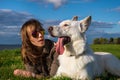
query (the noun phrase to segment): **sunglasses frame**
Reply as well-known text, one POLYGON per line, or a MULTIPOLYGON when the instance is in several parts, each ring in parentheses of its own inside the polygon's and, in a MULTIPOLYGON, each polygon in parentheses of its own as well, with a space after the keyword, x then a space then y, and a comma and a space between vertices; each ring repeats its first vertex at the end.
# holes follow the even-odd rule
POLYGON ((39 34, 44 35, 45 34, 45 30, 38 30, 40 31, 36 30, 32 32, 32 36, 35 38, 38 38, 39 36, 39 34))

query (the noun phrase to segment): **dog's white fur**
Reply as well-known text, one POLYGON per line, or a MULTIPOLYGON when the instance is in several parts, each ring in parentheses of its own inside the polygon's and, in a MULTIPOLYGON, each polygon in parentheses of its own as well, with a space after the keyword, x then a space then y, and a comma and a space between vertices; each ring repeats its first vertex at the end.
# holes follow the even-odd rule
POLYGON ((68 36, 71 38, 71 42, 67 43, 69 44, 64 45, 65 50, 63 54, 64 55, 59 55, 58 59, 60 63, 60 65, 57 72, 55 76, 65 76, 69 77, 73 79, 89 80, 93 80, 95 77, 100 75, 106 71, 111 73, 112 74, 119 76, 120 76, 120 61, 116 57, 109 53, 101 52, 95 52, 95 54, 87 44, 85 36, 85 32, 90 24, 91 22, 91 16, 89 16, 84 19, 80 21, 77 21, 77 17, 75 17, 71 20, 66 20, 62 22, 56 27, 57 26, 52 26, 53 30, 52 29, 51 34, 57 37, 68 36))

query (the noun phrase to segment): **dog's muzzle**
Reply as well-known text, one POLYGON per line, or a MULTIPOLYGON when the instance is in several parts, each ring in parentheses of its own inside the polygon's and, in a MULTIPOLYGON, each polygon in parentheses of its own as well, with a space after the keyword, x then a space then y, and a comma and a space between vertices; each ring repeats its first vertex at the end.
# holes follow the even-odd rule
POLYGON ((48 29, 48 31, 52 37, 56 37, 52 34, 53 28, 51 25, 48 29))
MULTIPOLYGON (((63 45, 64 45, 70 42, 71 41, 70 37, 66 36, 62 36, 58 38, 63 38, 63 45)), ((53 31, 53 27, 51 25, 48 29, 48 31, 52 37, 56 37, 58 36, 54 36, 52 32, 53 31)))

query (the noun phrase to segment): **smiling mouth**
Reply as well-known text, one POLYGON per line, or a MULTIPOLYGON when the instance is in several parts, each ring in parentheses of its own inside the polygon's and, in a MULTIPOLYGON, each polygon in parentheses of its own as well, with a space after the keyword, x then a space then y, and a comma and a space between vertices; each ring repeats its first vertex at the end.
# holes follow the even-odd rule
POLYGON ((55 44, 57 44, 56 48, 56 52, 59 54, 63 54, 64 50, 64 45, 70 42, 71 41, 70 37, 64 36, 60 37, 59 36, 57 43, 55 44))
POLYGON ((70 42, 71 42, 71 38, 67 36, 63 36, 58 38, 62 38, 62 44, 64 45, 70 42))

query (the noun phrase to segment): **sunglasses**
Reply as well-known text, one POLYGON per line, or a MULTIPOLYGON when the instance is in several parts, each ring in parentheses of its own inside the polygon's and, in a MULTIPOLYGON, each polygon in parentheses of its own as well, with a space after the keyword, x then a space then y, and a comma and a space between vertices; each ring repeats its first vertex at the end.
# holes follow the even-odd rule
POLYGON ((44 35, 46 33, 44 32, 46 31, 42 30, 39 31, 36 30, 32 32, 32 36, 35 38, 38 38, 39 36, 39 34, 44 35))

